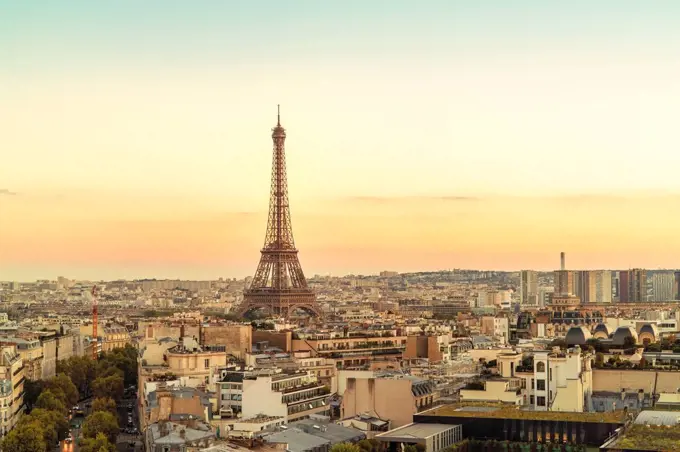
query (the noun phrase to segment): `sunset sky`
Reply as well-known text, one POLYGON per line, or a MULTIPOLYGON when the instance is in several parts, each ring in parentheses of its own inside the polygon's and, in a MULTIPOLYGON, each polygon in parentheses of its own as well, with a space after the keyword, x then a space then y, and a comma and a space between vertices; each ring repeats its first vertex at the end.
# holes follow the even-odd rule
POLYGON ((37 278, 244 277, 254 272, 264 238, 271 163, 271 128, 276 122, 276 104, 281 104, 286 141, 292 220, 301 262, 307 275, 473 268, 508 270, 524 268, 554 269, 563 250, 571 268, 680 267, 680 2, 673 0, 528 1, 267 0, 169 2, 157 0, 84 1, 0 1, 0 280, 32 280, 37 278))

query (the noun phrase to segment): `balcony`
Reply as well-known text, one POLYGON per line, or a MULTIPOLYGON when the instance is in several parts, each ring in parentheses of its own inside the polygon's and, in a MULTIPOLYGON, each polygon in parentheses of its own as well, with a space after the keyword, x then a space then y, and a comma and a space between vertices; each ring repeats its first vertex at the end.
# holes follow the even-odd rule
POLYGON ((329 410, 330 408, 325 401, 321 400, 313 400, 309 401, 288 407, 288 416, 296 418, 304 416, 329 410))
POLYGON ((314 383, 309 383, 292 387, 286 388, 280 391, 284 394, 288 394, 300 391, 302 391, 310 389, 323 387, 323 384, 322 384, 318 382, 312 382, 314 383))
POLYGON ((322 386, 318 389, 311 390, 305 392, 295 393, 282 397, 282 401, 287 404, 294 404, 306 401, 320 398, 324 398, 329 395, 330 391, 327 387, 322 386))

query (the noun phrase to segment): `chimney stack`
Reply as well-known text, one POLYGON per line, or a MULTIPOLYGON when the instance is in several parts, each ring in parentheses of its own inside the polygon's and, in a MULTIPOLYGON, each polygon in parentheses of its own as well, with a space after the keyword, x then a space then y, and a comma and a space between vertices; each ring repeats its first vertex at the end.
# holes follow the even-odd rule
POLYGON ((561 266, 561 270, 566 270, 566 261, 565 252, 561 252, 560 255, 561 266))

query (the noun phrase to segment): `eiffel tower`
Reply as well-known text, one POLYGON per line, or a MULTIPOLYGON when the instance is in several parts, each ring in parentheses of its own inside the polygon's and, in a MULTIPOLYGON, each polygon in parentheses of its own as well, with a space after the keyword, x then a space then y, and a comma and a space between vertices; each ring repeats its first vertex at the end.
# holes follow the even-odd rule
POLYGON ((261 258, 251 284, 244 292, 244 299, 240 309, 241 315, 258 310, 263 310, 270 315, 288 317, 298 308, 316 316, 321 314, 314 292, 309 288, 298 258, 298 251, 295 246, 291 223, 288 195, 285 156, 285 143, 286 133, 280 122, 280 108, 277 117, 277 125, 272 129, 273 151, 272 176, 268 220, 264 246, 261 250, 261 258))

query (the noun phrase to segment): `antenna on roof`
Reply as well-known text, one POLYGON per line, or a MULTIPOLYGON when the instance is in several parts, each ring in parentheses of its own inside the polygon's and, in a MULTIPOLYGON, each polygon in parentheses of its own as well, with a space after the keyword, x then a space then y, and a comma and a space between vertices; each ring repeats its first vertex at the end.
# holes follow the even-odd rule
POLYGON ((277 104, 277 126, 280 126, 280 104, 277 104))

